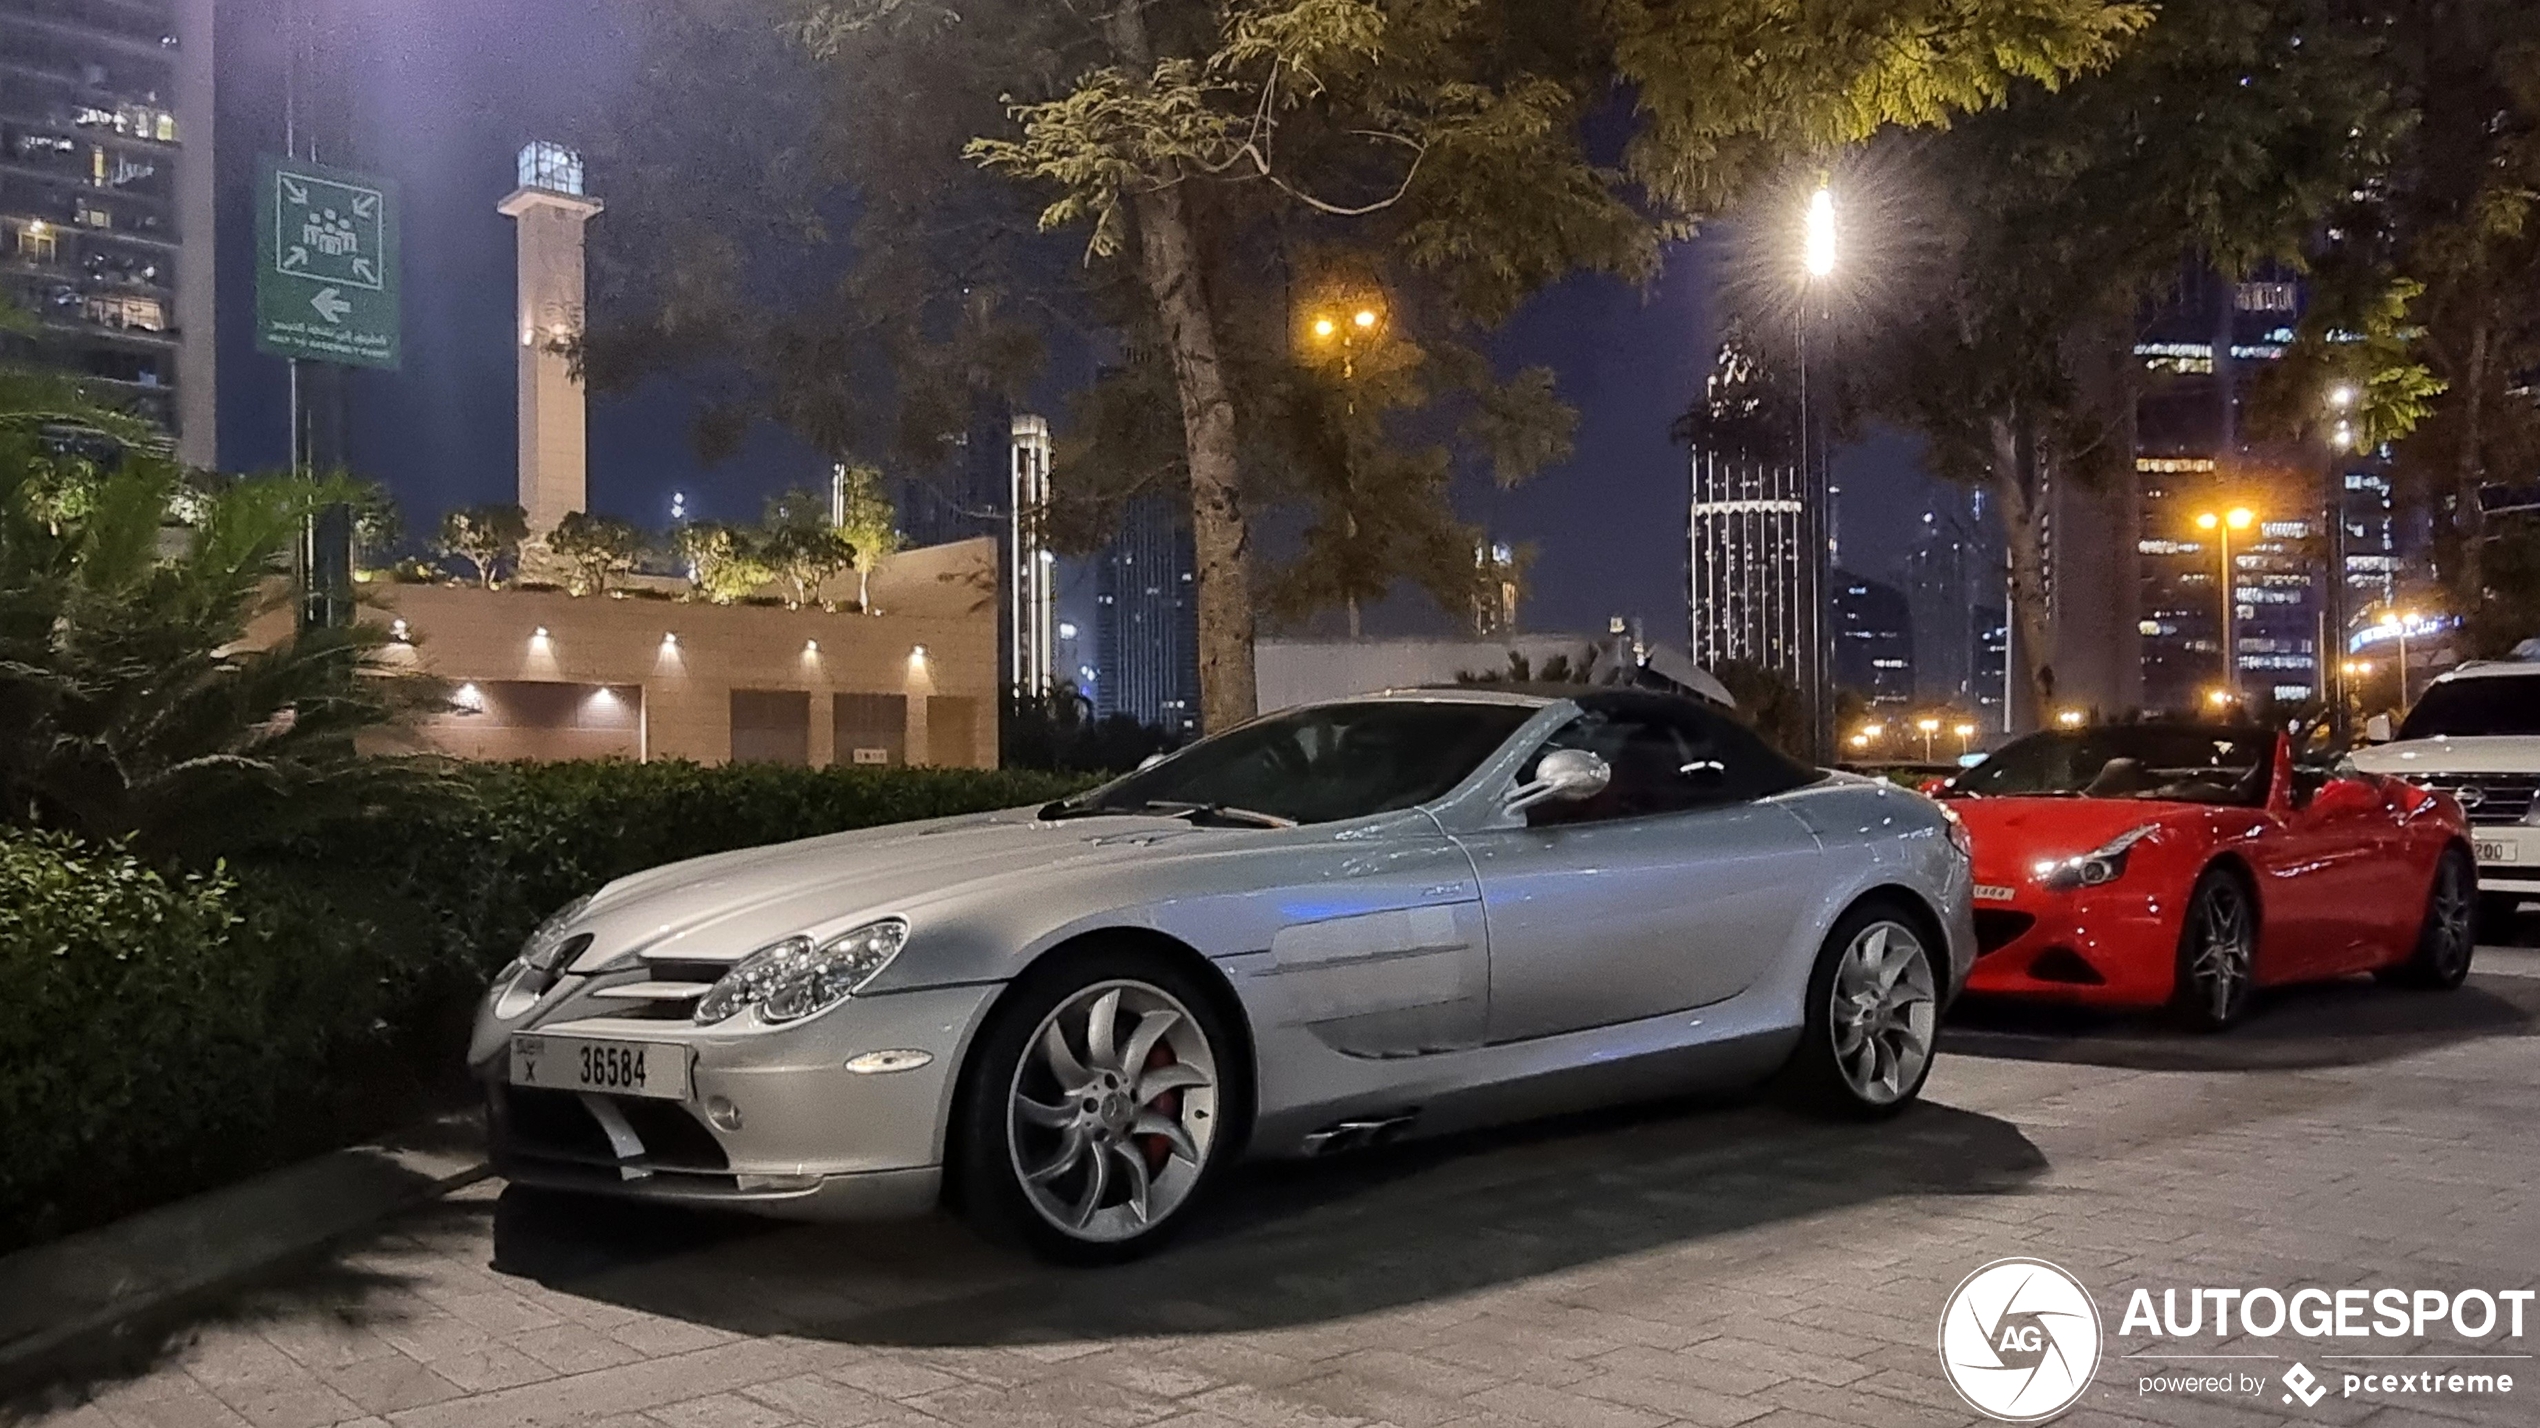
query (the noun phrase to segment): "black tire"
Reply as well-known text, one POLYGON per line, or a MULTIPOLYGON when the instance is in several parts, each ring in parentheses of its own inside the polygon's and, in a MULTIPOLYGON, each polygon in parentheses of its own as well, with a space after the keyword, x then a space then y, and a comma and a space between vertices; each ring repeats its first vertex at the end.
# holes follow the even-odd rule
POLYGON ((2395 985, 2432 990, 2450 990, 2460 986, 2468 974, 2476 946, 2479 902, 2474 862, 2458 848, 2448 848, 2439 860, 2429 890, 2417 942, 2410 959, 2387 970, 2384 979, 2395 985))
POLYGON ((1168 953, 1134 946, 1102 946, 1035 968, 1008 990, 973 1045, 948 1132, 948 1199, 982 1235, 1069 1265, 1116 1263, 1151 1253, 1179 1231, 1237 1156, 1251 1093, 1248 1052, 1197 971, 1168 953), (1133 1071, 1124 1070, 1154 1012, 1172 1012, 1133 1071), (1112 992, 1110 1060, 1094 1038, 1093 1018, 1112 992), (1046 1041, 1055 1025, 1070 1073, 1091 1078, 1070 1086, 1046 1041), (1027 1183, 1026 1161, 1047 1174, 1044 1182, 1027 1183), (1169 1080, 1165 1089, 1142 1097, 1138 1092, 1169 1080))
POLYGON ((2487 944, 2508 944, 2515 934, 2518 912, 2524 900, 2519 894, 2487 893, 2479 898, 2478 939, 2487 944))
POLYGON ((2196 1031, 2220 1032, 2244 1020, 2255 992, 2254 963, 2259 931, 2259 907, 2254 894, 2242 877, 2227 868, 2208 868, 2196 882, 2188 903, 2178 951, 2171 1010, 2181 1023, 2196 1031), (2234 951, 2230 930, 2238 928, 2234 951))
POLYGON ((1848 910, 1827 934, 1809 978, 1801 1039, 1776 1079, 1775 1089, 1786 1101, 1812 1113, 1850 1120, 1879 1120, 1899 1114, 1918 1097, 1937 1054, 1942 976, 1924 920, 1905 906, 1884 898, 1865 901, 1848 910), (1846 978, 1865 969, 1852 955, 1881 929, 1889 935, 1873 972, 1901 950, 1909 954, 1871 1005, 1860 1001, 1871 985, 1846 978), (1920 1040, 1919 1064, 1910 1064, 1913 1041, 1920 1040), (1861 1075, 1865 1053, 1871 1075, 1861 1075), (1877 1074, 1892 1063, 1895 1075, 1877 1074), (1891 999, 1900 987, 1906 996, 1891 999))

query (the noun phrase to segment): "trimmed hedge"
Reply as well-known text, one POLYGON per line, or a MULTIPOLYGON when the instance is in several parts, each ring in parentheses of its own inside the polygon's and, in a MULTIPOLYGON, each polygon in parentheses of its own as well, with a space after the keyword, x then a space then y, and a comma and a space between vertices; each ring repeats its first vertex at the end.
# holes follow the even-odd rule
POLYGON ((0 826, 0 1090, 0 1251, 96 1223, 369 1134, 468 1094, 459 1060, 468 1019, 485 977, 550 910, 621 875, 683 858, 841 830, 1047 801, 1088 785, 1087 776, 938 769, 834 769, 599 762, 471 766, 447 809, 299 847, 292 856, 187 875, 155 869, 124 852, 0 826))

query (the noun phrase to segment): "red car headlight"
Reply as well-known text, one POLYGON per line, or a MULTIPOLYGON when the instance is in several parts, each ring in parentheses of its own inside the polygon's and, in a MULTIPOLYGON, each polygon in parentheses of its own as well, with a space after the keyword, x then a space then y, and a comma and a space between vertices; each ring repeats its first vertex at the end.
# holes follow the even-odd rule
POLYGON ((2048 888, 2061 891, 2107 884, 2123 876, 2131 848, 2157 831, 2157 825, 2147 824, 2130 830, 2091 852, 2060 860, 2044 860, 2036 865, 2035 871, 2040 881, 2048 888))

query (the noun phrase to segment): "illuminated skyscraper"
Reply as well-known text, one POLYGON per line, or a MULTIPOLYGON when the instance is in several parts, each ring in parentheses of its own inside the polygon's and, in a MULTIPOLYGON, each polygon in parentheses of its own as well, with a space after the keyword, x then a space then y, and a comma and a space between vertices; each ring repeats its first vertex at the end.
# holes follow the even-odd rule
POLYGON ((168 428, 184 461, 201 466, 216 465, 216 414, 212 0, 116 0, 112 3, 0 0, 0 288, 35 317, 32 334, 0 333, 0 355, 90 378, 94 394, 168 428))
POLYGON ((1726 660, 1763 666, 1801 687, 1806 677, 1811 631, 1806 505, 1807 482, 1797 457, 1797 414, 1740 335, 1733 332, 1721 346, 1701 401, 1678 425, 1677 435, 1692 445, 1688 566, 1688 647, 1695 664, 1709 669, 1726 660))
POLYGON ((1180 740, 1200 733, 1195 568, 1190 535, 1170 502, 1150 497, 1130 501, 1116 535, 1097 559, 1098 675, 1092 695, 1099 715, 1127 714, 1180 740))

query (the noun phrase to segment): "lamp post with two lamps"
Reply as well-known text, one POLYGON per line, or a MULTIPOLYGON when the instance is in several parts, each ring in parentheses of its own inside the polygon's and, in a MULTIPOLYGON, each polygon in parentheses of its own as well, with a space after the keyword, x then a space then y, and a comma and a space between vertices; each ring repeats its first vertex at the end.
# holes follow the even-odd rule
MULTIPOLYGON (((1346 414, 1356 417, 1355 368, 1360 351, 1380 338, 1385 322, 1385 308, 1371 298, 1329 306, 1315 311, 1306 325, 1314 347, 1321 352, 1337 354, 1346 414)), ((1342 511, 1346 535, 1354 540, 1360 530, 1355 511, 1355 436, 1345 438, 1342 449, 1344 489, 1349 498, 1342 511)), ((1354 591, 1344 597, 1349 637, 1354 641, 1362 636, 1361 605, 1354 591)))

